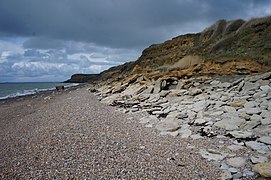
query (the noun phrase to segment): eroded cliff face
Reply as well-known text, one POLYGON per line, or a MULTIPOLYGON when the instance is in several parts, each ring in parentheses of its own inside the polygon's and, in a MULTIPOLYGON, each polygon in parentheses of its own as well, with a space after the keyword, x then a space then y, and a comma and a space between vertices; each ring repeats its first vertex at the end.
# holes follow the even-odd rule
POLYGON ((195 34, 188 34, 179 36, 160 44, 152 45, 144 50, 138 60, 119 66, 111 68, 103 72, 99 75, 99 79, 106 80, 111 79, 111 81, 122 79, 134 74, 142 74, 149 78, 160 76, 176 76, 206 74, 249 74, 267 71, 271 69, 271 16, 266 17, 257 18, 246 21, 240 19, 231 21, 219 20, 199 33, 195 34))

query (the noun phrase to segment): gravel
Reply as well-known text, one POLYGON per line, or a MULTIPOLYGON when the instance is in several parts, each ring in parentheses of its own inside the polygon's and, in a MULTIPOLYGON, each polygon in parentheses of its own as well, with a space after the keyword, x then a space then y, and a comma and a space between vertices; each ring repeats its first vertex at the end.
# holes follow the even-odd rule
POLYGON ((222 173, 219 169, 219 164, 208 162, 197 151, 202 148, 210 148, 219 150, 220 147, 217 139, 209 139, 205 141, 188 139, 181 139, 180 137, 162 136, 153 128, 145 128, 139 121, 141 114, 138 113, 126 114, 116 111, 115 107, 110 107, 100 103, 95 96, 87 91, 85 87, 84 88, 57 93, 29 97, 22 100, 2 102, 0 106, 0 175, 1 179, 7 179, 22 178, 26 179, 33 178, 89 178, 132 179, 136 178, 141 179, 145 178, 168 179, 178 178, 193 179, 218 179, 222 173))

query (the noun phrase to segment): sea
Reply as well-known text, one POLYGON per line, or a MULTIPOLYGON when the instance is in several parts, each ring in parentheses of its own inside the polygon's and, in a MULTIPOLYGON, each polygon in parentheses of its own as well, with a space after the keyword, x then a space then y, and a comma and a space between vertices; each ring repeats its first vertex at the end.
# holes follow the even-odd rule
POLYGON ((63 86, 66 88, 80 85, 76 83, 67 83, 47 82, 18 82, 15 83, 0 83, 0 100, 10 98, 23 96, 35 94, 46 91, 55 90, 55 87, 58 86, 63 86))

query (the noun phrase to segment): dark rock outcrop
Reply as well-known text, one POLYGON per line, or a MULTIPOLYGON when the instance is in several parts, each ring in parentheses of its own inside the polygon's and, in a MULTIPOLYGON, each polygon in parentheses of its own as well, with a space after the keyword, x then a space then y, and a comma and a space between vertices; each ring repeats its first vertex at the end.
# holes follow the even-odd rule
POLYGON ((139 58, 135 61, 111 68, 97 75, 85 75, 79 74, 73 75, 71 79, 67 82, 92 82, 98 80, 106 80, 108 81, 122 79, 133 74, 143 74, 150 78, 162 76, 166 74, 169 75, 177 76, 185 74, 208 73, 217 74, 247 74, 260 72, 270 70, 271 68, 271 16, 261 18, 257 18, 246 21, 240 19, 230 21, 220 20, 215 23, 201 32, 196 34, 188 34, 179 36, 160 44, 152 45, 144 50, 139 58), (196 68, 185 71, 183 70, 196 66, 196 68))

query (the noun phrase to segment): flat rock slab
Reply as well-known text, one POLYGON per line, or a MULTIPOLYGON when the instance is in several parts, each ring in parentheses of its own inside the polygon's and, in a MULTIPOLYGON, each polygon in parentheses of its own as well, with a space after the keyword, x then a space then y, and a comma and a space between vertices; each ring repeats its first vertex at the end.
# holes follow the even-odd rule
POLYGON ((234 117, 230 118, 226 118, 222 120, 215 123, 214 125, 217 127, 228 130, 234 130, 239 129, 239 126, 247 121, 244 121, 246 120, 237 117, 234 117))
POLYGON ((181 125, 176 120, 172 119, 167 119, 160 121, 156 126, 155 128, 160 131, 171 131, 171 132, 175 131, 179 129, 181 125))
POLYGON ((244 148, 242 147, 244 146, 236 145, 229 145, 231 146, 227 146, 227 148, 233 151, 237 151, 244 148))
POLYGON ((264 136, 258 139, 258 141, 259 141, 266 144, 271 145, 271 136, 264 136))
POLYGON ((259 114, 263 111, 259 108, 257 107, 253 108, 245 108, 241 110, 244 110, 247 114, 251 115, 255 114, 259 114))
POLYGON ((250 142, 245 142, 245 144, 248 148, 249 147, 254 150, 259 152, 266 153, 268 150, 269 152, 269 150, 268 146, 263 143, 261 143, 254 141, 248 141, 250 142))
POLYGON ((252 135, 252 132, 244 131, 232 131, 228 133, 235 138, 240 139, 244 139, 252 137, 253 133, 252 135))
POLYGON ((199 152, 201 156, 209 161, 213 160, 216 161, 220 161, 224 159, 228 154, 227 153, 219 152, 211 149, 205 150, 207 149, 200 149, 200 151, 199 152))
POLYGON ((140 119, 139 123, 146 124, 155 124, 159 122, 159 119, 155 116, 147 116, 149 117, 144 117, 140 119))
POLYGON ((227 159, 228 166, 229 165, 233 167, 239 168, 244 166, 246 164, 246 160, 244 158, 240 157, 237 157, 233 158, 227 159))
POLYGON ((260 163, 268 162, 268 158, 267 157, 258 155, 259 156, 253 156, 250 158, 251 162, 255 164, 260 163))

